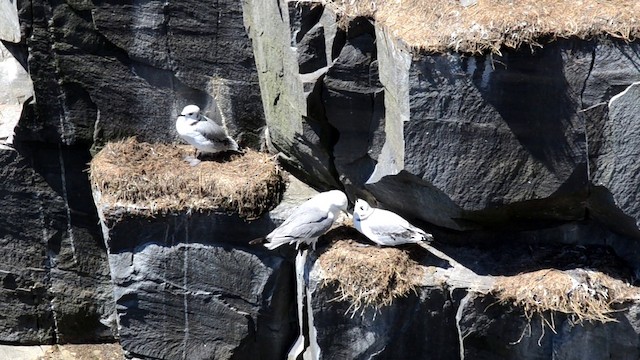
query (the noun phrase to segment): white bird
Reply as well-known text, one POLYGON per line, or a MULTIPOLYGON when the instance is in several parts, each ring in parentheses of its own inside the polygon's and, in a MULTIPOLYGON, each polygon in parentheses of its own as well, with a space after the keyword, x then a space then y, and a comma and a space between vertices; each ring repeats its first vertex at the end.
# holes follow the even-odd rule
POLYGON ((223 128, 212 120, 200 114, 200 108, 195 105, 187 105, 182 111, 176 122, 176 129, 181 138, 193 146, 203 154, 213 154, 225 151, 238 151, 238 145, 232 138, 228 136, 223 128))
POLYGON ((353 218, 354 225, 356 229, 372 241, 377 244, 385 246, 393 246, 410 243, 421 244, 425 242, 429 242, 433 240, 433 236, 412 225, 406 220, 400 216, 390 211, 371 207, 367 202, 361 199, 357 199, 355 204, 353 218))
POLYGON ((319 193, 299 206, 280 226, 267 235, 264 239, 268 241, 263 245, 269 249, 272 250, 284 244, 296 244, 296 250, 301 243, 311 244, 315 251, 317 239, 329 230, 341 211, 346 213, 348 204, 348 200, 345 194, 339 190, 332 190, 325 192, 319 193))
POLYGON ((492 287, 491 279, 480 276, 443 252, 428 244, 433 240, 433 236, 414 226, 400 216, 390 211, 373 208, 365 201, 357 198, 354 209, 353 221, 356 229, 378 245, 393 246, 403 244, 414 243, 422 247, 437 257, 448 262, 453 269, 443 271, 448 281, 457 281, 459 286, 468 288, 480 292, 488 292, 492 287))

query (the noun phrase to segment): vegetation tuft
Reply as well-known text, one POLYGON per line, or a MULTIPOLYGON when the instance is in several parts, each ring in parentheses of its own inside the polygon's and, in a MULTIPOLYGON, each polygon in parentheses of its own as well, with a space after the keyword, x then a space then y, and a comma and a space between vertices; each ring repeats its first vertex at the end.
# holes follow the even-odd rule
POLYGON ((248 149, 244 154, 222 155, 217 159, 204 161, 195 166, 190 166, 184 158, 194 155, 193 147, 173 144, 154 144, 139 142, 133 137, 122 141, 108 143, 93 159, 90 164, 90 178, 94 191, 100 192, 100 202, 105 205, 126 207, 150 216, 157 214, 179 211, 217 211, 235 213, 248 220, 257 218, 280 202, 285 187, 282 173, 276 163, 269 155, 248 149))

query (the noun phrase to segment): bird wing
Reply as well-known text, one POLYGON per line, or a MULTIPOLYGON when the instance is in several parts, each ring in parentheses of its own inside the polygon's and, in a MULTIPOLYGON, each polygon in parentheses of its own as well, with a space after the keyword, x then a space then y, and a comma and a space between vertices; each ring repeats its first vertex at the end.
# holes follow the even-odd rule
POLYGON ((207 139, 211 141, 218 142, 222 142, 227 140, 227 135, 224 129, 220 126, 212 121, 208 120, 201 120, 195 124, 194 128, 207 139))
POLYGON ((272 243, 287 243, 301 239, 309 239, 318 237, 324 234, 332 226, 334 219, 333 214, 315 207, 311 207, 301 206, 280 226, 270 233, 266 238, 272 243))
POLYGON ((378 239, 386 243, 393 244, 414 243, 426 240, 430 240, 430 237, 422 230, 410 224, 406 220, 395 213, 380 209, 376 209, 374 213, 367 220, 369 223, 370 230, 378 237, 378 239))

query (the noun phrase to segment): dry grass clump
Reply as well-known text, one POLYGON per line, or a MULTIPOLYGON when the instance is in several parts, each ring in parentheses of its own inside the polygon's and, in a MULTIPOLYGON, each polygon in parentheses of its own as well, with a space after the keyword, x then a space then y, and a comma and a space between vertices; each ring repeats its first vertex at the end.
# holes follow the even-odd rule
POLYGON ((607 35, 630 41, 635 40, 640 33, 640 1, 631 0, 479 0, 475 6, 463 7, 458 0, 325 0, 340 13, 348 17, 365 16, 373 18, 387 27, 398 37, 410 46, 433 52, 444 52, 450 50, 468 53, 482 53, 488 51, 499 54, 502 46, 517 48, 522 45, 538 46, 541 38, 550 39, 576 37, 586 39, 602 35, 607 35))
POLYGON ((191 166, 183 159, 188 155, 193 155, 193 147, 171 144, 154 144, 138 142, 133 137, 122 141, 109 143, 92 160, 90 166, 90 179, 93 187, 101 193, 101 203, 113 206, 124 206, 130 209, 136 209, 144 214, 150 215, 175 211, 204 211, 211 210, 237 213, 247 219, 257 218, 280 202, 284 188, 284 180, 278 165, 266 154, 248 150, 243 154, 232 155, 225 160, 203 161, 196 166, 191 166))
POLYGON ((323 273, 323 288, 335 283, 338 295, 333 301, 348 301, 350 305, 349 310, 354 314, 360 309, 371 307, 377 310, 392 303, 394 299, 405 296, 410 292, 415 290, 424 275, 424 271, 419 264, 410 258, 407 252, 396 248, 381 248, 374 246, 365 246, 353 240, 359 235, 354 229, 344 226, 330 232, 325 236, 333 241, 329 247, 320 254, 318 261, 323 273))
MULTIPOLYGON (((523 308, 528 320, 538 313, 544 321, 543 313, 548 312, 560 312, 568 315, 571 322, 575 324, 580 324, 585 321, 597 321, 605 323, 616 320, 610 315, 617 310, 612 306, 639 298, 640 293, 639 289, 603 273, 582 269, 567 270, 545 269, 513 276, 497 278, 494 293, 502 303, 510 303, 523 308)), ((552 322, 546 322, 554 330, 552 322)))

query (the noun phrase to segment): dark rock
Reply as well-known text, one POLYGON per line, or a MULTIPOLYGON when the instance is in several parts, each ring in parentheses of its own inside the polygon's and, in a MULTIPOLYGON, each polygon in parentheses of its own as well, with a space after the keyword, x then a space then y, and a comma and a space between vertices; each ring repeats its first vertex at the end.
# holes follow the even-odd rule
POLYGON ((378 312, 372 309, 359 310, 353 314, 347 302, 329 301, 336 296, 332 287, 316 290, 312 298, 313 315, 322 359, 415 359, 417 355, 425 359, 459 359, 457 332, 454 321, 456 308, 447 293, 437 288, 421 288, 416 293, 396 300, 393 305, 382 309, 378 312))
POLYGON ((593 156, 594 164, 592 174, 592 181, 596 186, 594 200, 590 203, 598 215, 606 211, 605 221, 618 226, 622 230, 640 237, 640 209, 637 185, 640 178, 640 165, 637 160, 638 156, 636 140, 640 132, 640 82, 636 82, 609 100, 607 116, 601 118, 598 131, 593 133, 599 146, 594 152, 593 156), (611 215, 617 210, 617 214, 611 215))
POLYGON ((149 219, 139 216, 122 216, 105 207, 100 207, 104 216, 103 225, 106 236, 117 307, 120 339, 124 349, 131 355, 143 358, 180 358, 198 359, 223 358, 251 359, 259 356, 271 359, 281 359, 291 344, 295 321, 287 310, 294 306, 291 265, 280 257, 268 254, 262 247, 248 248, 242 245, 252 239, 268 233, 273 226, 268 217, 251 224, 242 224, 239 218, 223 214, 170 215, 149 219), (266 346, 270 352, 263 352, 266 346))
POLYGON ((20 15, 31 60, 29 66, 36 93, 35 117, 20 122, 24 139, 70 144, 88 144, 98 148, 107 141, 135 135, 146 141, 172 141, 177 139, 174 128, 175 119, 185 104, 195 103, 228 127, 233 136, 240 137, 243 145, 258 146, 261 127, 264 121, 251 48, 241 20, 241 5, 236 2, 220 2, 215 6, 196 1, 171 3, 154 1, 137 4, 125 4, 102 1, 91 3, 53 3, 37 0, 23 3, 20 15))
POLYGON ((521 310, 498 304, 492 297, 484 297, 468 296, 460 305, 458 325, 463 339, 463 353, 465 359, 547 359, 555 357, 565 359, 602 359, 606 358, 627 359, 636 359, 638 355, 638 345, 640 338, 637 332, 638 306, 634 304, 629 307, 627 311, 615 315, 616 322, 572 324, 565 315, 545 313, 543 318, 539 315, 534 315, 531 319, 527 319, 521 310))
POLYGON ((357 191, 353 188, 361 188, 374 170, 380 150, 377 146, 384 137, 383 132, 379 129, 384 129, 384 92, 378 79, 378 75, 374 28, 366 19, 360 19, 347 33, 346 42, 323 80, 322 104, 326 110, 326 115, 329 122, 337 131, 339 135, 337 141, 333 147, 335 165, 341 180, 347 187, 348 192, 357 191))
MULTIPOLYGON (((611 189, 599 178, 613 142, 607 132, 613 126, 632 132, 631 128, 613 124, 601 107, 639 78, 637 44, 603 38, 594 40, 562 39, 545 44, 543 48, 502 49, 502 54, 469 56, 452 53, 432 54, 410 48, 383 27, 362 18, 339 20, 348 25, 344 30, 330 31, 338 20, 330 8, 318 4, 292 5, 285 12, 275 3, 245 2, 245 20, 254 44, 265 98, 273 99, 266 108, 271 141, 291 166, 317 186, 345 188, 350 198, 363 197, 417 220, 453 230, 466 230, 507 226, 514 228, 544 227, 553 222, 579 221, 593 217, 627 235, 638 236, 638 226, 629 219, 637 219, 634 208, 621 202, 634 200, 623 189, 611 189), (257 21, 263 13, 279 17, 275 23, 257 21), (298 64, 297 72, 289 73, 298 64)), ((617 116, 629 118, 632 109, 617 116)))
POLYGON ((130 355, 142 358, 235 359, 283 359, 296 336, 295 291, 293 284, 293 266, 287 259, 293 250, 285 247, 269 253, 262 245, 248 246, 249 241, 267 234, 286 218, 295 207, 315 193, 293 178, 282 203, 259 219, 248 222, 235 215, 219 213, 181 213, 158 215, 151 217, 133 214, 125 208, 111 206, 100 202, 100 194, 95 194, 109 253, 109 260, 114 286, 121 345, 130 355))
POLYGON ((0 221, 0 245, 5 272, 2 276, 3 286, 0 291, 6 319, 0 328, 1 340, 6 343, 38 344, 58 342, 112 341, 115 336, 115 320, 108 264, 100 230, 96 223, 95 209, 88 203, 83 201, 90 192, 87 175, 81 171, 88 160, 88 151, 81 157, 75 151, 62 148, 32 149, 23 144, 20 153, 14 150, 0 150, 1 168, 3 181, 0 190, 2 202, 0 221))
MULTIPOLYGON (((548 359, 561 354, 563 359, 596 359, 609 358, 632 359, 637 358, 639 335, 637 302, 614 305, 615 311, 609 314, 615 318, 614 322, 585 322, 576 325, 575 318, 561 312, 538 314, 527 316, 522 308, 501 301, 492 295, 473 292, 459 286, 454 273, 439 278, 440 266, 434 267, 430 257, 413 253, 412 257, 425 267, 425 275, 416 291, 395 299, 391 305, 383 306, 377 311, 370 307, 354 309, 349 301, 336 301, 337 294, 335 285, 326 286, 322 270, 317 263, 311 265, 310 276, 311 303, 313 318, 309 326, 314 326, 317 332, 317 341, 322 359, 346 358, 353 359, 413 359, 417 357, 429 359, 548 359)), ((620 279, 625 267, 605 246, 581 246, 569 245, 539 248, 527 253, 529 246, 507 245, 488 251, 468 248, 442 249, 447 253, 485 279, 495 275, 513 275, 552 267, 569 271, 587 267, 620 279)))

